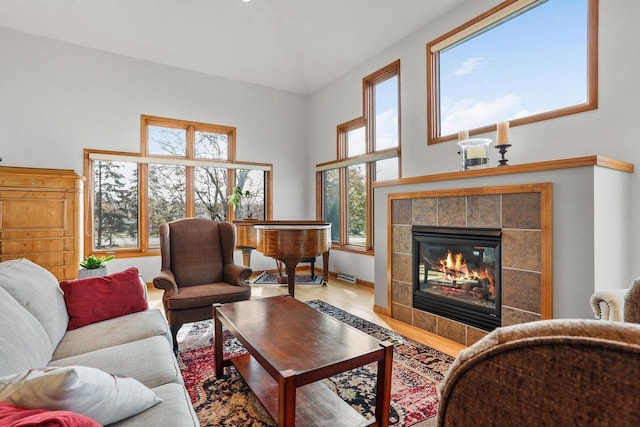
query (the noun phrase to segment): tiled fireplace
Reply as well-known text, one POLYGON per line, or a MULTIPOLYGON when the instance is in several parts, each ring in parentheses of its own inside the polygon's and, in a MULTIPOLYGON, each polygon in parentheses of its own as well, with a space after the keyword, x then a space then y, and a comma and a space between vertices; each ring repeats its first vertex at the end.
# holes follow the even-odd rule
POLYGON ((391 301, 392 317, 425 330, 466 345, 471 345, 495 327, 514 324, 551 317, 551 276, 550 271, 551 247, 551 211, 550 184, 534 184, 528 186, 484 188, 397 194, 391 196, 391 301), (414 304, 415 276, 413 247, 416 243, 411 230, 458 230, 470 232, 481 229, 490 230, 501 236, 501 255, 497 277, 501 280, 498 294, 494 297, 500 304, 497 323, 493 325, 466 321, 463 317, 440 312, 427 311, 418 304, 414 304))

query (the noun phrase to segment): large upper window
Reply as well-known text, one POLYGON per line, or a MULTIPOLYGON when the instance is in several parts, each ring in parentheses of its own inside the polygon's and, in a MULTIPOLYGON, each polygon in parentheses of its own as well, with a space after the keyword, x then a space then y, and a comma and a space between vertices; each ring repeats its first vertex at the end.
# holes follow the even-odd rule
POLYGON ((143 116, 141 126, 141 153, 120 153, 85 149, 85 175, 90 177, 85 205, 88 220, 85 253, 116 252, 135 254, 144 253, 157 253, 159 246, 159 224, 186 217, 200 217, 223 221, 251 217, 265 220, 271 208, 266 205, 271 166, 266 164, 235 162, 235 128, 154 117, 143 116), (235 210, 227 203, 228 197, 236 186, 249 194, 235 210))
POLYGON ((597 0, 509 0, 490 11, 433 41, 427 45, 427 81, 429 102, 428 131, 428 143, 435 143, 455 138, 457 132, 466 130, 473 134, 494 130, 497 122, 508 121, 514 126, 597 108, 597 0))
POLYGON ((372 183, 376 181, 395 179, 400 176, 399 157, 400 153, 399 110, 399 60, 365 78, 363 82, 365 111, 363 116, 338 126, 338 160, 317 165, 319 192, 318 202, 320 215, 326 222, 332 223, 332 247, 370 253, 373 246, 372 226, 373 220, 373 200, 372 183))

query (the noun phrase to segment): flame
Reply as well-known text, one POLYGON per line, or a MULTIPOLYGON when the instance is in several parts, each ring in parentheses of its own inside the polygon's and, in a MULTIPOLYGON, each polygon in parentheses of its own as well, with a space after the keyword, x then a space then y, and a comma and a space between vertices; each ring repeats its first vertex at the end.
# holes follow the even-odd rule
POLYGON ((478 271, 478 278, 481 279, 487 279, 489 282, 488 294, 494 296, 495 294, 495 279, 494 275, 488 273, 486 269, 483 269, 478 271))
POLYGON ((447 252, 447 256, 439 261, 440 265, 440 271, 447 274, 451 279, 455 278, 468 276, 469 272, 467 267, 466 262, 462 254, 458 252, 454 255, 450 249, 447 252))
POLYGON ((458 280, 477 280, 486 279, 489 283, 489 287, 487 290, 490 295, 495 295, 495 279, 494 275, 488 272, 486 268, 476 269, 472 269, 470 270, 462 253, 460 252, 454 253, 448 248, 446 257, 430 263, 434 269, 444 274, 445 278, 455 283, 458 280))

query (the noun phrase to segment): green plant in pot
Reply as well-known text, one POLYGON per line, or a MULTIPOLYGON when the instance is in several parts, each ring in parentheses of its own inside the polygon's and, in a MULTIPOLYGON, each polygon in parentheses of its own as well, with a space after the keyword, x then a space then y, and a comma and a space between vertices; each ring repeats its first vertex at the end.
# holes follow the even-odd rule
POLYGON ((83 260, 85 261, 80 262, 80 266, 81 268, 78 273, 78 278, 100 276, 107 274, 107 268, 106 266, 107 262, 115 258, 115 255, 103 256, 99 258, 92 254, 83 260))
POLYGON ((241 187, 236 186, 228 197, 227 200, 227 204, 233 206, 235 211, 237 212, 240 206, 243 199, 246 200, 246 205, 247 215, 245 219, 249 219, 253 218, 250 208, 249 200, 252 194, 249 190, 243 191, 241 187))

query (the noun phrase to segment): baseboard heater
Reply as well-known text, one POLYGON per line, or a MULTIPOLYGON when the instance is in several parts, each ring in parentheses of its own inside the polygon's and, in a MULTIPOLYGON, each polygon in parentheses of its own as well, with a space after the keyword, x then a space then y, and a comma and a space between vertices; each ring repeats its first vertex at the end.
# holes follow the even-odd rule
POLYGON ((357 279, 355 275, 350 274, 341 272, 339 272, 336 279, 350 283, 356 283, 357 279))

